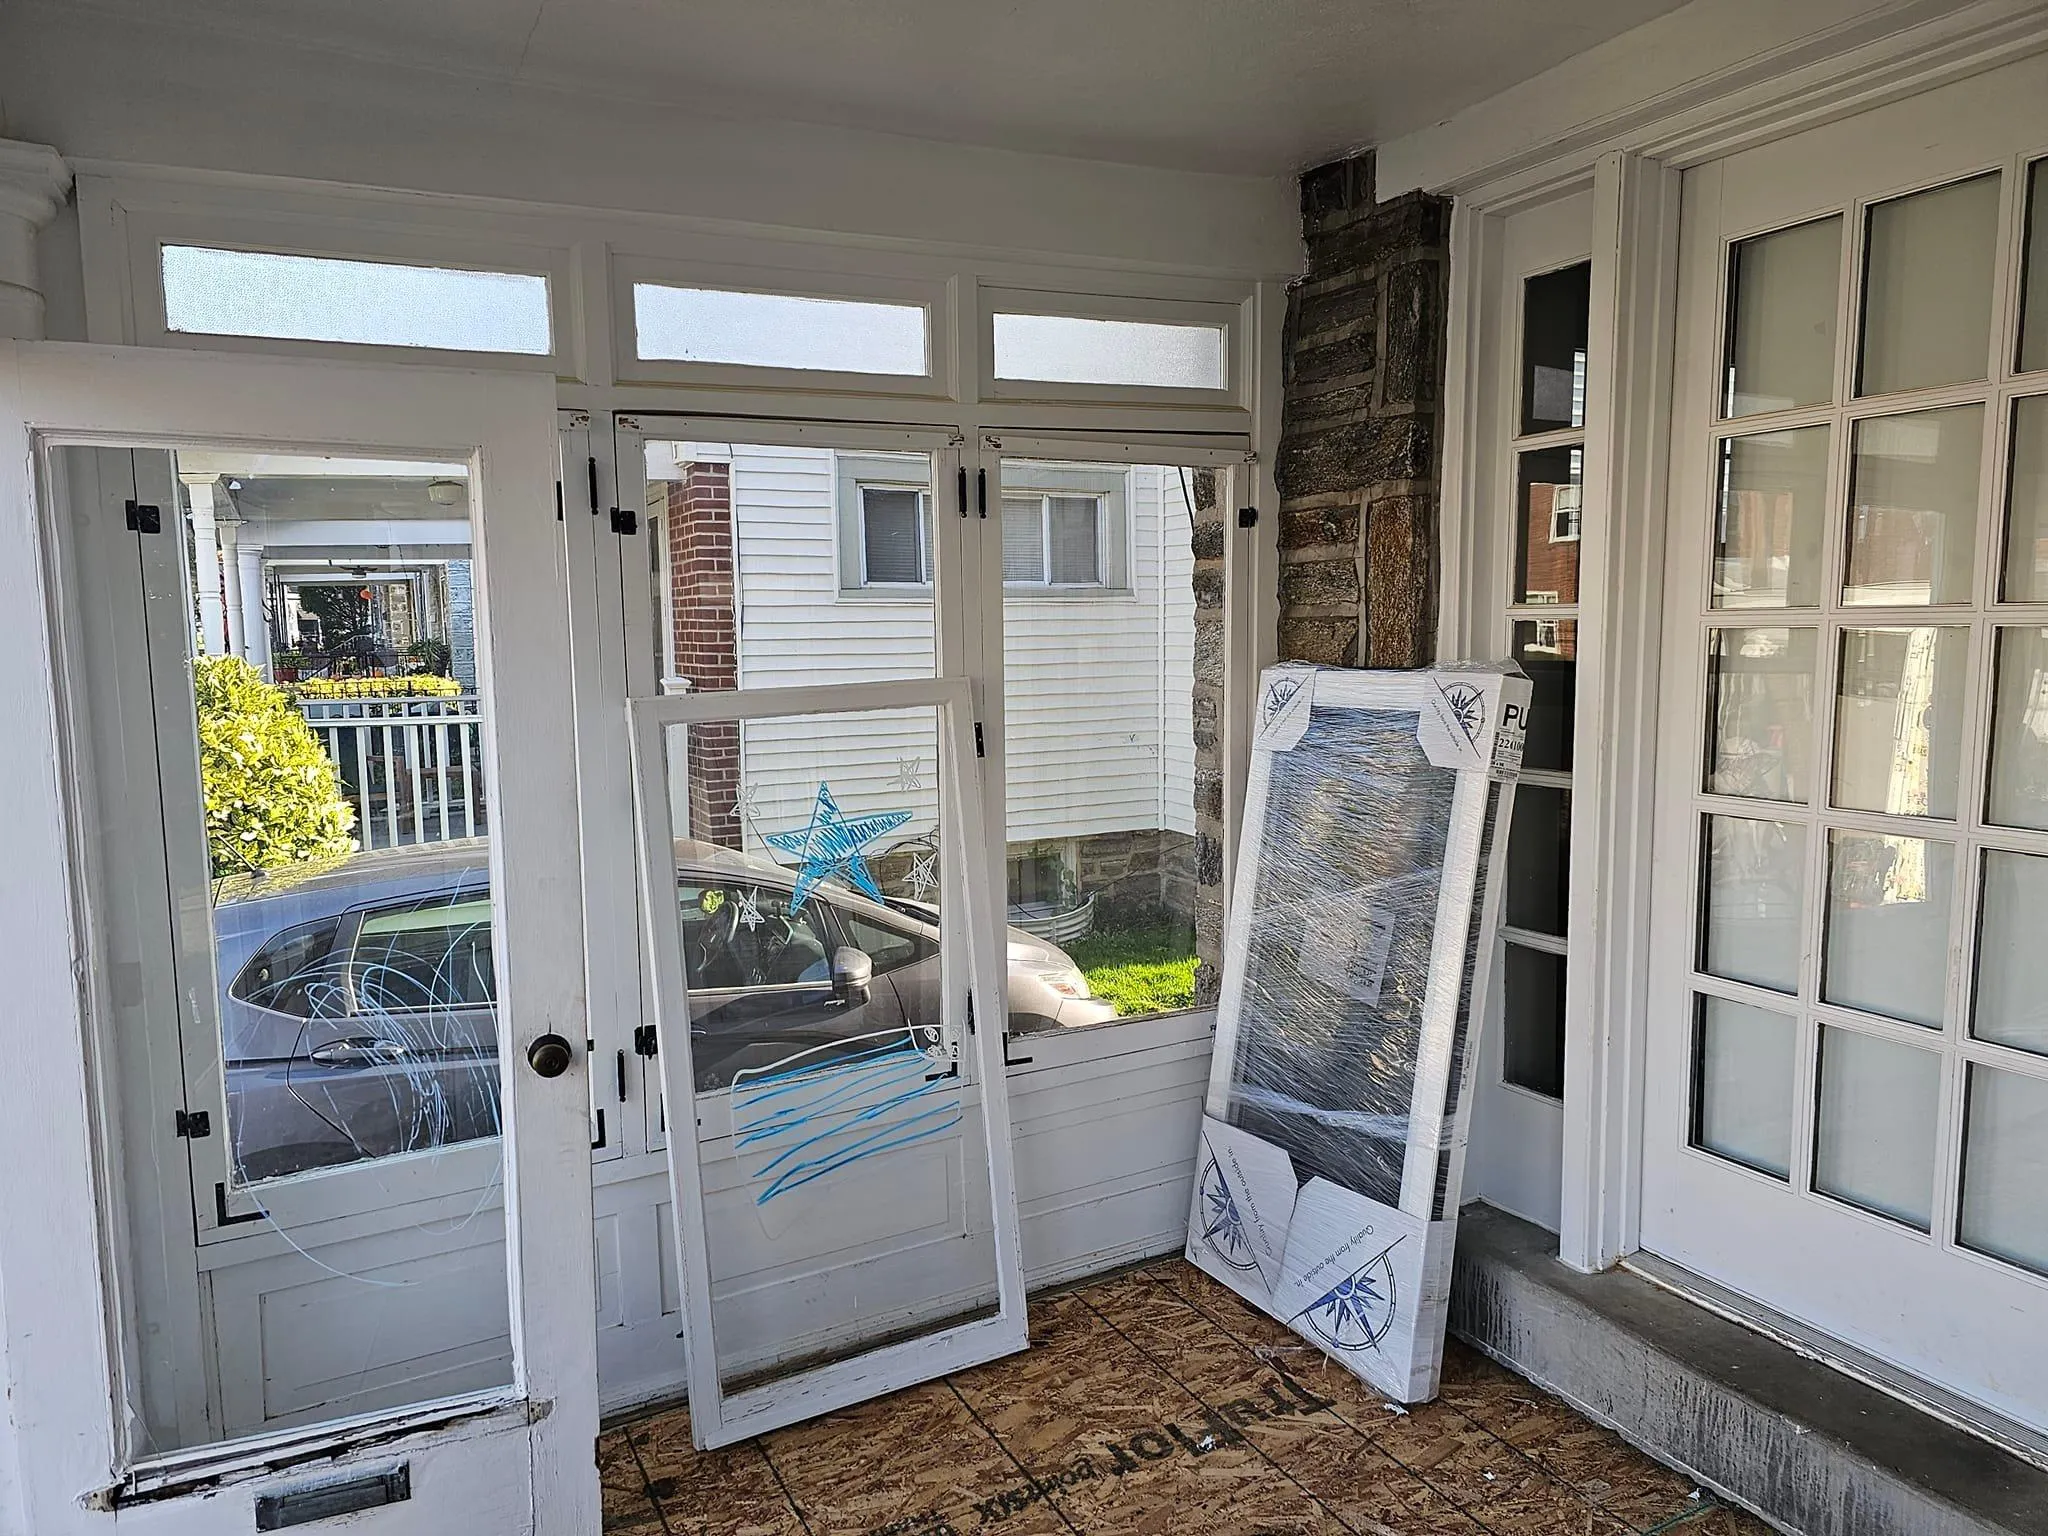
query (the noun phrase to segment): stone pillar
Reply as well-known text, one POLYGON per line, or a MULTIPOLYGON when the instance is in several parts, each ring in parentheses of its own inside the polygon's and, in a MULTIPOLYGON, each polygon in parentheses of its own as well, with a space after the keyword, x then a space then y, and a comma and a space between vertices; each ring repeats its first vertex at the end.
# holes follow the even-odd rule
POLYGON ((1439 474, 1450 202, 1415 191, 1376 203, 1370 153, 1311 170, 1300 182, 1308 270, 1292 291, 1287 319, 1282 437, 1275 470, 1280 496, 1279 651, 1283 659, 1362 667, 1419 667, 1434 660, 1439 474))
POLYGON ((267 594, 264 573, 264 547, 239 536, 236 546, 237 574, 243 636, 242 654, 269 680, 271 676, 271 632, 265 609, 267 594))
POLYGON ((185 480, 194 550, 196 595, 199 612, 199 650, 207 656, 228 652, 226 610, 223 588, 219 532, 215 507, 215 479, 209 475, 185 480))
POLYGON ((62 207, 71 186, 70 171, 53 147, 0 139, 0 338, 36 340, 44 335, 44 301, 35 245, 36 232, 62 207))
POLYGON ((1196 940, 1197 944, 1196 1007, 1214 1007, 1220 995, 1222 972, 1225 826, 1221 729, 1226 650, 1224 558, 1228 524, 1227 509, 1218 504, 1216 471, 1202 468, 1194 472, 1191 545, 1193 557, 1194 633, 1193 733, 1194 745, 1193 791, 1196 832, 1194 854, 1196 940))

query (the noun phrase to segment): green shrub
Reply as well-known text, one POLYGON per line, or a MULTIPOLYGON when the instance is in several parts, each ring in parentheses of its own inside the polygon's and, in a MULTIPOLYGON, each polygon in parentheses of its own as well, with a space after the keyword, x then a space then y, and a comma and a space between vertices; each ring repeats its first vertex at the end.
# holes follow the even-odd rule
POLYGON ((331 762, 286 692, 263 682, 257 670, 240 657, 214 656, 195 660, 194 679, 206 824, 213 874, 219 877, 345 856, 355 850, 353 809, 341 791, 331 762))

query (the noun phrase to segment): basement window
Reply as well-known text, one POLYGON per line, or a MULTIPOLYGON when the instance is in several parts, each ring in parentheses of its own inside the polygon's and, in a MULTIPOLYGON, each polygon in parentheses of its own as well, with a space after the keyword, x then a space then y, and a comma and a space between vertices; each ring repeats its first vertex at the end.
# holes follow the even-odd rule
POLYGON ((167 244, 160 247, 165 327, 174 333, 352 344, 466 352, 548 356, 553 351, 548 278, 537 274, 432 267, 338 258, 167 244))
POLYGON ((795 370, 919 377, 929 373, 929 314, 924 306, 634 282, 632 286, 637 357, 643 359, 795 370))

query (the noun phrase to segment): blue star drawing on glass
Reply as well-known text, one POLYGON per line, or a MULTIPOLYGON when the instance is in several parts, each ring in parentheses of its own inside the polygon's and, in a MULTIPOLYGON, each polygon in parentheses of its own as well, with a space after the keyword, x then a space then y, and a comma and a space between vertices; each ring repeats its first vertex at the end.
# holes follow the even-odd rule
POLYGON ((1257 1265, 1244 1219, 1213 1152, 1209 1150, 1201 1174, 1201 1194, 1204 1219, 1202 1238, 1222 1261, 1233 1269, 1249 1272, 1257 1265))
POLYGON ((793 915, 801 911, 815 885, 840 875, 852 886, 878 902, 884 897, 861 852, 866 846, 912 819, 909 811, 886 812, 854 817, 845 816, 836 804, 828 784, 820 782, 809 825, 800 831, 771 834, 765 839, 773 848, 797 857, 799 865, 789 912, 793 915))
POLYGON ((1389 1256, 1401 1238, 1366 1264, 1353 1272, 1291 1320, 1331 1350, 1350 1352, 1376 1348, 1394 1323, 1396 1304, 1396 1284, 1389 1256))
POLYGON ((754 1197, 757 1207, 849 1165, 944 1134, 963 1119, 956 1076, 937 1072, 940 1035, 936 1029, 916 1026, 857 1037, 801 1052, 771 1066, 736 1074, 731 1087, 734 1149, 752 1179, 767 1183, 754 1197))

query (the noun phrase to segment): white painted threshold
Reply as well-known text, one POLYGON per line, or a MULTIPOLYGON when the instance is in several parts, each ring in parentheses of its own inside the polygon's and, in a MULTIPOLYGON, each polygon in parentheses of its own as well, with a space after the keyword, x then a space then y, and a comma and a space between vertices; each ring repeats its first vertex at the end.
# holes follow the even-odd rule
POLYGON ((1665 1290, 1777 1342, 1799 1354, 1823 1363, 1910 1406, 2048 1471, 2048 1436, 2018 1421, 1905 1370, 1659 1256, 1639 1250, 1624 1257, 1620 1266, 1665 1290))

